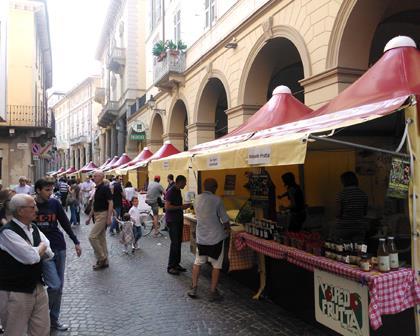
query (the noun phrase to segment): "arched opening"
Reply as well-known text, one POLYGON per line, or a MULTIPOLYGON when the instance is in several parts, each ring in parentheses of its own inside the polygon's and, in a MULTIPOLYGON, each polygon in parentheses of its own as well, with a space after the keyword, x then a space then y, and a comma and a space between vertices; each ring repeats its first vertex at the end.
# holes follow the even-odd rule
POLYGON ((302 102, 304 102, 304 91, 298 80, 304 79, 304 70, 302 61, 298 50, 290 40, 282 37, 274 38, 267 42, 257 55, 254 60, 246 79, 243 101, 245 105, 263 105, 271 98, 274 88, 280 85, 286 85, 291 89, 294 96, 302 102))
POLYGON ((163 131, 163 123, 162 118, 160 114, 156 113, 153 118, 151 123, 150 132, 150 146, 153 153, 163 145, 163 137, 162 139, 163 131))
POLYGON ((180 99, 176 101, 176 102, 173 108, 170 118, 168 130, 168 135, 169 139, 174 146, 179 150, 188 150, 188 132, 187 128, 188 122, 188 115, 186 107, 183 101, 180 99))
POLYGON ((384 1, 383 0, 357 1, 353 0, 342 4, 342 13, 338 17, 334 27, 332 31, 342 32, 341 35, 337 33, 331 46, 326 66, 333 67, 349 68, 365 70, 370 65, 376 62, 382 55, 385 44, 392 38, 399 35, 407 35, 414 39, 418 45, 420 38, 420 2, 416 0, 384 1))
MULTIPOLYGON (((383 54, 383 49, 387 42, 397 35, 405 35, 411 37, 416 43, 418 47, 420 44, 420 4, 416 0, 418 7, 417 9, 406 10, 400 11, 385 17, 377 26, 371 46, 369 60, 369 65, 374 64, 383 54)), ((394 13, 394 10, 390 11, 394 13)))
POLYGON ((227 116, 225 112, 228 108, 228 106, 226 90, 222 82, 217 78, 210 78, 203 90, 198 107, 197 123, 203 123, 214 124, 214 133, 212 138, 207 140, 216 139, 228 133, 227 116))

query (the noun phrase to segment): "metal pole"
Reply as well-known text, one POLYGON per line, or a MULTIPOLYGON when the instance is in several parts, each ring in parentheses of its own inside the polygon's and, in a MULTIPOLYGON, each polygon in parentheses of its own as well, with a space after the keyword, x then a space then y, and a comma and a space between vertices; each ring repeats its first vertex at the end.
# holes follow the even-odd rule
POLYGON ((384 153, 405 158, 410 158, 409 154, 397 152, 393 151, 370 146, 353 143, 335 139, 310 135, 309 134, 309 139, 317 140, 322 141, 334 143, 352 147, 378 152, 384 153))

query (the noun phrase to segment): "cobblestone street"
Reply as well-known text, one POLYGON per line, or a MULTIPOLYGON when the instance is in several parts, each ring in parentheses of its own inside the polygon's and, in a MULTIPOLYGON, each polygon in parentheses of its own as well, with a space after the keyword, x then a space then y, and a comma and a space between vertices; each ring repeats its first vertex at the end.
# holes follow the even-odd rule
POLYGON ((107 238, 110 252, 110 268, 96 272, 92 271, 93 253, 87 238, 91 226, 82 225, 73 229, 81 241, 83 253, 80 259, 75 256, 72 242, 68 241, 66 274, 61 315, 61 320, 70 325, 70 330, 55 335, 276 335, 326 335, 314 327, 292 316, 276 305, 267 301, 252 300, 252 291, 237 282, 227 275, 222 273, 219 288, 226 298, 220 303, 210 303, 207 299, 210 275, 210 266, 203 266, 199 287, 199 299, 193 301, 186 294, 190 284, 193 257, 189 250, 189 243, 183 243, 182 265, 189 270, 179 276, 173 276, 166 273, 169 239, 166 233, 162 238, 145 237, 141 239, 141 249, 136 251, 134 255, 123 255, 117 236, 107 238))

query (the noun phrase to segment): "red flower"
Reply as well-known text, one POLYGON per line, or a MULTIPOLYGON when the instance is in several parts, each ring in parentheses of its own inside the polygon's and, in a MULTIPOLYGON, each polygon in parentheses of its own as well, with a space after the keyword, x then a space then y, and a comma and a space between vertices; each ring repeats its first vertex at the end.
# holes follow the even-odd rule
POLYGON ((356 293, 351 293, 350 296, 350 306, 353 311, 355 311, 362 308, 361 307, 360 296, 356 293))

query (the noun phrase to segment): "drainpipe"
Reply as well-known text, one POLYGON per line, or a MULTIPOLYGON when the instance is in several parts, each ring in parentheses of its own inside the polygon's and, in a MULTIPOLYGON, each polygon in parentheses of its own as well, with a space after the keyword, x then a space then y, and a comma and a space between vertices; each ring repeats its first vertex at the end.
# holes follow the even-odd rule
POLYGON ((162 39, 165 43, 165 0, 162 0, 162 14, 161 12, 162 16, 161 18, 162 22, 162 39))

